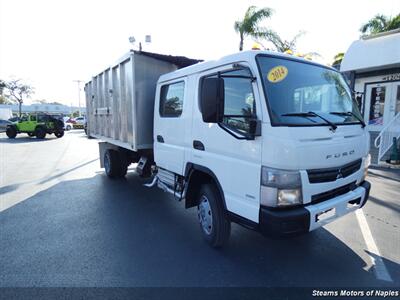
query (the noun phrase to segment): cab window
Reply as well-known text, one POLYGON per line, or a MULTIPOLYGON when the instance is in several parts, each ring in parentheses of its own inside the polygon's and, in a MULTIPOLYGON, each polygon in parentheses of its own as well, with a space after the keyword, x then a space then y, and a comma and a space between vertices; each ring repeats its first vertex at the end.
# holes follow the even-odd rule
POLYGON ((174 83, 161 86, 160 99, 160 103, 159 112, 161 117, 178 117, 182 114, 183 104, 184 93, 185 83, 182 81, 174 83))

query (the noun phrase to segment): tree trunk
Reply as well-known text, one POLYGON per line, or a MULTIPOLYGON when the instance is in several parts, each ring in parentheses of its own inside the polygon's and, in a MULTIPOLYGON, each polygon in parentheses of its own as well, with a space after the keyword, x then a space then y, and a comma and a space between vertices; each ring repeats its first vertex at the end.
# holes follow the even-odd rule
POLYGON ((22 102, 18 102, 19 104, 19 118, 21 118, 22 112, 22 102))
POLYGON ((240 35, 240 38, 239 51, 242 51, 243 49, 243 40, 244 38, 242 32, 240 35))

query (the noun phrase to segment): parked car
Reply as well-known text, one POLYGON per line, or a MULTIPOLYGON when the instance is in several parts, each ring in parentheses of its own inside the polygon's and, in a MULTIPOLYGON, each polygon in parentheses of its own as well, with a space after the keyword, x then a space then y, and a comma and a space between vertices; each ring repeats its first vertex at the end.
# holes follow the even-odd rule
POLYGON ((69 117, 63 117, 64 125, 64 129, 67 131, 71 130, 73 127, 73 123, 71 122, 71 118, 69 117))
POLYGON ((54 133, 57 138, 61 138, 64 134, 64 129, 62 119, 45 113, 34 113, 32 114, 23 116, 19 121, 11 124, 7 125, 6 129, 6 133, 8 138, 12 139, 16 137, 20 133, 27 133, 29 137, 35 136, 39 139, 44 139, 47 134, 52 134, 54 133))
POLYGON ((2 132, 6 131, 7 124, 8 125, 12 125, 12 122, 8 120, 0 120, 0 132, 2 132))
POLYGON ((85 121, 86 123, 86 118, 84 117, 78 117, 74 119, 75 121, 75 123, 73 123, 73 128, 76 129, 84 129, 85 121))

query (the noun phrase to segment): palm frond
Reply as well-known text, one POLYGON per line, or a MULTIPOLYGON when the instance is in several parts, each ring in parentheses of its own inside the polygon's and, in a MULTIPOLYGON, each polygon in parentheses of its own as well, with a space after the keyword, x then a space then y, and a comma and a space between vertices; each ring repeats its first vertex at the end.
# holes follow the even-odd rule
POLYGON ((242 22, 238 21, 235 21, 234 26, 234 28, 235 32, 239 33, 241 32, 242 22))

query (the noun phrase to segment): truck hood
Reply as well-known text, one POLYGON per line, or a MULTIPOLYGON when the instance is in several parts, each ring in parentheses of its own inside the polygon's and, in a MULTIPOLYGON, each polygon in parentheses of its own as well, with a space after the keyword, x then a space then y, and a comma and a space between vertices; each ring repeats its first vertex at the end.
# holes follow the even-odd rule
POLYGON ((335 132, 331 131, 328 126, 290 127, 273 127, 267 123, 263 123, 262 129, 263 139, 262 150, 263 148, 262 165, 275 168, 291 170, 299 170, 319 168, 326 168, 338 166, 351 162, 367 155, 369 151, 369 134, 367 130, 359 125, 339 125, 335 132))

